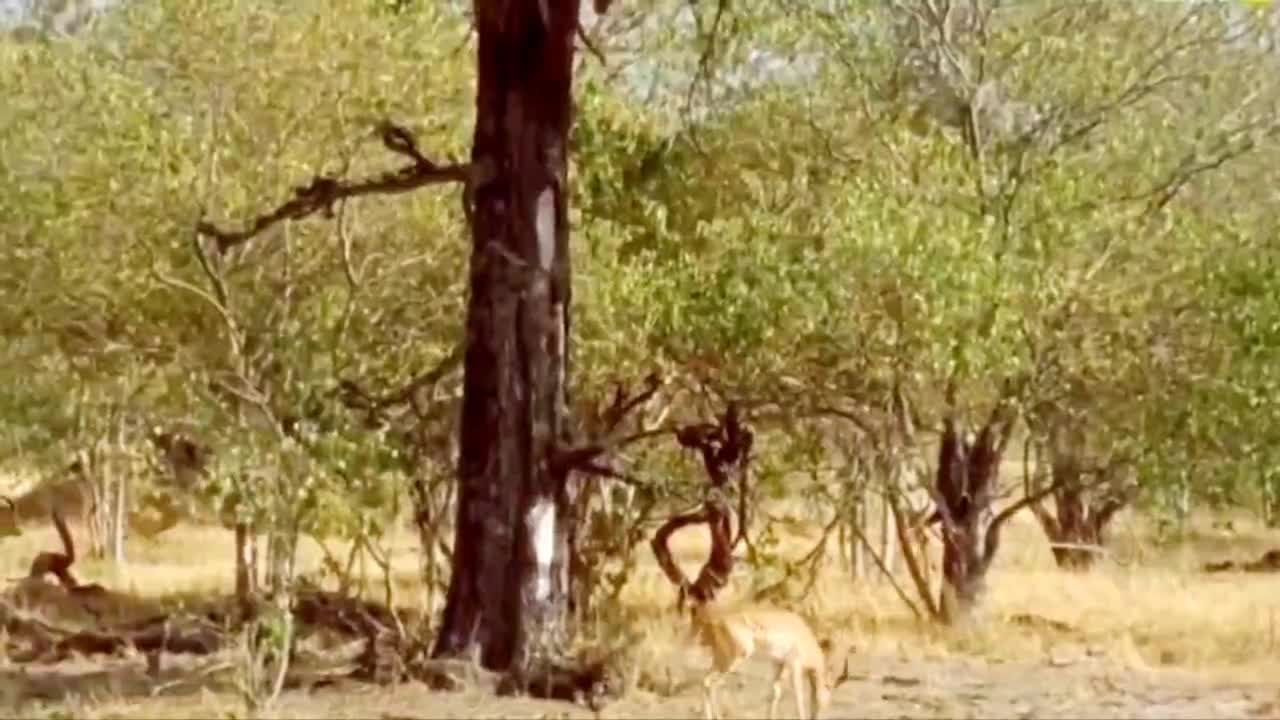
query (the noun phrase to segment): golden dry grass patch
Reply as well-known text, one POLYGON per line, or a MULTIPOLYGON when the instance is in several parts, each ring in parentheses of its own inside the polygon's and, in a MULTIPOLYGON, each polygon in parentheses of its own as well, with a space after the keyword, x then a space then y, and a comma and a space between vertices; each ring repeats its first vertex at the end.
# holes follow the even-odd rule
MULTIPOLYGON (((811 618, 818 635, 838 637, 864 657, 894 657, 904 662, 957 660, 1045 665, 1099 662, 1126 671, 1184 670, 1206 677, 1265 680, 1280 677, 1280 593, 1275 593, 1275 576, 1230 574, 1206 575, 1197 570, 1203 560, 1250 557, 1276 539, 1274 533, 1240 522, 1230 538, 1214 532, 1210 522, 1188 534, 1192 541, 1164 549, 1152 545, 1150 529, 1129 518, 1116 530, 1111 557, 1086 574, 1058 571, 1039 529, 1028 516, 1010 523, 980 614, 985 622, 961 632, 915 621, 890 584, 873 576, 854 582, 832 542, 813 588, 787 605, 811 618)), ((629 701, 643 705, 690 692, 710 660, 690 639, 687 621, 674 611, 676 592, 643 547, 640 566, 620 596, 620 608, 601 609, 589 634, 626 648, 631 674, 626 680, 629 701)), ((81 578, 148 600, 229 592, 233 580, 231 531, 219 527, 183 525, 153 540, 131 539, 127 567, 115 571, 108 563, 85 561, 76 566, 81 578)), ((145 704, 148 716, 228 716, 244 706, 236 697, 206 693, 178 701, 158 698, 145 704)), ((35 552, 59 547, 52 529, 29 523, 21 537, 8 540, 0 563, 7 578, 22 575, 35 552)), ((417 581, 413 534, 405 531, 393 537, 396 601, 417 607, 423 595, 417 581)), ((694 527, 673 536, 673 554, 690 578, 700 569, 710 544, 705 529, 694 527)), ((62 708, 78 717, 137 717, 124 709, 133 701, 107 693, 62 708)), ((796 558, 808 551, 819 536, 817 527, 799 527, 778 545, 786 556, 796 558)), ((752 570, 741 562, 721 602, 731 605, 745 602, 753 587, 752 570)), ((299 569, 306 573, 320 567, 322 552, 308 539, 300 548, 299 569)), ((481 706, 452 705, 457 716, 473 716, 481 706)), ((370 597, 381 598, 380 581, 371 575, 367 585, 370 597)), ((909 582, 902 572, 896 581, 910 594, 909 582)), ((344 544, 326 541, 334 552, 345 551, 344 544)))
MULTIPOLYGON (((979 626, 957 631, 916 622, 890 584, 874 576, 855 583, 842 569, 838 549, 830 542, 821 574, 810 591, 790 605, 812 618, 818 633, 840 636, 862 652, 941 657, 951 654, 975 655, 992 661, 1062 663, 1085 657, 1132 670, 1178 668, 1208 674, 1247 678, 1280 677, 1280 594, 1275 591, 1276 576, 1261 574, 1204 574, 1200 569, 1203 562, 1229 556, 1245 559, 1280 540, 1274 533, 1238 517, 1230 534, 1212 530, 1213 521, 1204 518, 1187 530, 1189 540, 1163 548, 1153 545, 1151 529, 1129 517, 1116 528, 1111 554, 1086 573, 1058 570, 1040 529, 1028 515, 1012 520, 988 580, 979 626)), ((676 591, 656 566, 645 562, 623 592, 622 603, 638 611, 648 655, 655 657, 679 653, 685 641, 668 627, 680 622, 672 610, 676 591)), ((710 546, 706 531, 696 527, 672 537, 673 555, 690 578, 696 573, 710 546)), ((782 554, 795 559, 811 548, 820 534, 815 526, 778 544, 782 554)), ((721 601, 730 605, 741 602, 752 582, 751 570, 740 565, 721 601)), ((897 584, 916 601, 908 579, 901 573, 897 584)), ((935 587, 938 563, 936 542, 931 555, 935 587)))

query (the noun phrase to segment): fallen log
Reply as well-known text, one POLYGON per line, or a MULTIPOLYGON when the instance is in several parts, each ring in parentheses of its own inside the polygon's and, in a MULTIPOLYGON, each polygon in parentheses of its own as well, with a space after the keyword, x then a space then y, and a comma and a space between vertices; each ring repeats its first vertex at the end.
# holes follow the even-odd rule
POLYGON ((58 662, 74 656, 117 655, 131 649, 144 654, 161 652, 206 655, 216 652, 226 646, 226 633, 198 619, 167 616, 152 619, 148 625, 116 630, 74 630, 58 627, 18 610, 7 603, 0 602, 0 625, 7 631, 9 643, 26 641, 27 647, 9 654, 16 662, 58 662))
POLYGON ((1241 562, 1228 561, 1212 562, 1203 564, 1203 571, 1207 573, 1232 572, 1261 573, 1273 573, 1280 572, 1280 549, 1272 549, 1263 553, 1257 560, 1241 562))

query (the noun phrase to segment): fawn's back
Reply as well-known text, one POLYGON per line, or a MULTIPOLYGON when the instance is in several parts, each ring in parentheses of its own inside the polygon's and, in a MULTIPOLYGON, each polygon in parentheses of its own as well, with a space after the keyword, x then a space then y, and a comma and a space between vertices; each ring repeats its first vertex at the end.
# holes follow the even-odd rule
POLYGON ((694 622, 705 642, 718 645, 729 642, 740 656, 762 655, 779 664, 797 664, 806 669, 820 671, 824 669, 824 654, 807 622, 797 614, 789 611, 771 608, 747 608, 729 611, 722 611, 704 607, 695 611, 694 622))

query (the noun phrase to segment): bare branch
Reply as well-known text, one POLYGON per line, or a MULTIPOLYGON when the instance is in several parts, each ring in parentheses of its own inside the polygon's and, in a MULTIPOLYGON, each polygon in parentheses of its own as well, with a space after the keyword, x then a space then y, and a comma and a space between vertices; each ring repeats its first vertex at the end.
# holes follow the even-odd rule
POLYGON ((611 432, 637 407, 649 401, 658 391, 662 385, 662 381, 656 373, 651 373, 644 379, 644 389, 634 395, 628 396, 623 386, 619 383, 615 389, 614 399, 602 415, 603 424, 605 432, 611 432))
MULTIPOLYGON (((941 609, 938 602, 934 599, 929 583, 919 562, 923 559, 926 563, 928 558, 919 558, 914 551, 907 533, 911 525, 907 520, 900 504, 901 489, 895 486, 887 490, 885 497, 893 514, 896 533, 909 574, 920 598, 925 604, 931 618, 941 618, 941 609)), ((939 503, 939 509, 944 506, 939 503)))
POLYGON ((662 424, 655 428, 646 429, 627 435, 619 436, 612 434, 627 416, 652 398, 662 386, 662 381, 656 373, 651 373, 644 379, 644 389, 631 395, 622 384, 616 384, 613 398, 608 407, 598 415, 598 427, 587 434, 592 436, 590 440, 579 445, 554 447, 551 451, 551 463, 556 472, 567 473, 577 469, 586 470, 588 466, 601 456, 646 439, 678 431, 675 426, 662 424))
POLYGON ((729 4, 729 0, 717 0, 715 12, 710 30, 704 34, 700 17, 697 11, 696 2, 690 2, 693 17, 697 26, 697 32, 704 42, 704 46, 699 56, 697 69, 693 78, 690 83, 685 102, 685 110, 687 114, 692 111, 696 90, 700 84, 709 88, 712 78, 720 26, 729 4))
POLYGON ((416 394, 424 388, 432 386, 439 382, 442 378, 461 364, 465 348, 460 344, 454 347, 447 356, 434 367, 416 376, 403 386, 391 392, 378 396, 371 395, 350 379, 339 380, 337 391, 342 401, 348 408, 376 412, 398 405, 410 404, 416 394))
MULTIPOLYGON (((886 564, 883 558, 858 525, 853 523, 849 528, 869 554, 884 578, 888 581, 895 592, 912 613, 917 620, 924 620, 924 616, 919 608, 893 576, 893 574, 886 564)), ((931 602, 931 596, 926 592, 923 596, 926 602, 931 602)), ((912 563, 916 559, 913 554, 912 563)))
POLYGON ((198 233, 215 239, 220 254, 259 235, 282 221, 301 219, 320 213, 331 218, 334 214, 334 205, 340 201, 361 196, 402 194, 427 186, 448 183, 470 183, 474 168, 468 163, 439 165, 427 159, 418 149, 411 132, 386 120, 378 129, 383 143, 389 151, 410 159, 410 164, 370 179, 348 182, 335 177, 323 175, 317 176, 308 185, 295 188, 294 197, 271 212, 259 216, 242 230, 224 230, 202 219, 195 225, 198 233))
POLYGON ((819 570, 826 557, 825 551, 832 534, 840 524, 842 519, 841 513, 837 512, 829 523, 823 528, 820 538, 808 552, 797 561, 784 563, 783 577, 776 582, 755 592, 753 597, 757 600, 763 600, 784 592, 788 583, 803 567, 809 575, 800 595, 806 595, 812 591, 817 579, 819 570))
MULTIPOLYGON (((242 346, 239 327, 225 303, 226 293, 224 288, 217 296, 197 286, 178 278, 169 276, 161 272, 153 255, 150 271, 153 278, 163 285, 189 294, 197 298, 214 309, 226 327, 233 353, 238 356, 241 352, 242 346)), ((215 284, 215 294, 220 286, 215 284)), ((210 277, 215 277, 210 272, 210 277)))
POLYGON ((339 205, 335 222, 337 234, 340 242, 341 258, 345 279, 347 280, 349 293, 354 294, 360 286, 363 279, 363 265, 360 273, 357 273, 352 262, 352 241, 351 234, 347 226, 347 206, 344 202, 339 205))
POLYGON ((590 37, 580 21, 577 26, 577 35, 585 47, 599 62, 604 67, 608 66, 606 58, 590 37))

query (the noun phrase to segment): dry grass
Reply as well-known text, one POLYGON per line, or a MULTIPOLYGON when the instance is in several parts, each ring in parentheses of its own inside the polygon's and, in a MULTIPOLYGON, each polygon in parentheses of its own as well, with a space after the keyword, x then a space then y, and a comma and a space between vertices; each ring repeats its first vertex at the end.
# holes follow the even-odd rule
MULTIPOLYGON (((1192 671, 1269 678, 1280 677, 1280 599, 1274 575, 1206 575, 1198 571, 1202 561, 1227 557, 1255 557, 1263 547, 1280 545, 1280 538, 1237 518, 1235 537, 1192 532, 1193 541, 1155 551, 1139 521, 1122 521, 1113 544, 1113 559, 1084 574, 1058 571, 1041 533, 1028 516, 1013 520, 989 580, 989 592, 981 614, 990 621, 973 630, 951 631, 917 623, 889 584, 874 578, 857 584, 837 568, 840 561, 834 550, 828 550, 828 563, 814 588, 797 606, 827 632, 846 634, 860 651, 941 657, 956 653, 973 654, 1004 662, 1038 662, 1073 645, 1127 667, 1139 669, 1174 666, 1192 671), (1070 632, 1009 623, 1016 615, 1030 615, 1068 625, 1070 632)), ((644 567, 624 592, 625 604, 634 609, 647 643, 659 647, 669 632, 668 612, 674 592, 656 567, 644 567)), ((694 532, 673 542, 675 555, 691 570, 706 553, 706 540, 694 532)), ((749 586, 749 568, 739 568, 724 601, 735 602, 749 586)), ((794 556, 810 548, 816 534, 809 538, 792 538, 782 548, 794 556)))
MULTIPOLYGON (((1141 522, 1126 518, 1116 530, 1112 558, 1090 573, 1072 574, 1057 571, 1041 535, 1028 517, 1013 521, 991 578, 981 626, 967 631, 949 631, 915 622, 887 582, 873 579, 852 583, 833 548, 815 588, 793 607, 813 618, 819 634, 834 634, 850 642, 866 667, 865 682, 881 682, 891 664, 932 684, 958 665, 1058 668, 1086 664, 1100 672, 1148 676, 1164 671, 1191 673, 1206 683, 1280 678, 1280 598, 1274 576, 1204 575, 1196 570, 1204 560, 1255 556, 1262 547, 1280 545, 1280 539, 1237 517, 1232 536, 1213 531, 1207 519, 1196 525, 1187 543, 1156 549, 1141 522), (1030 625, 1010 621, 1020 614, 1047 621, 1030 625)), ((672 612, 674 592, 654 564, 645 562, 624 592, 619 613, 595 621, 599 636, 627 640, 634 667, 628 698, 609 713, 615 716, 692 712, 692 685, 709 661, 701 651, 687 651, 687 628, 672 612)), ((153 541, 133 541, 127 569, 86 561, 78 566, 81 576, 146 601, 231 588, 231 532, 219 528, 182 526, 153 541)), ((0 667, 0 708, 14 693, 14 677, 22 676, 26 695, 42 681, 70 692, 34 691, 55 701, 25 706, 23 715, 69 713, 78 717, 232 716, 246 712, 234 693, 194 688, 179 697, 151 699, 130 680, 108 673, 90 683, 96 670, 63 667, 19 673, 0 667)), ((387 693, 351 686, 337 696, 293 694, 272 712, 282 716, 423 715, 424 701, 439 709, 425 713, 434 717, 559 717, 564 708, 464 694, 423 698, 421 687, 387 693)), ((902 693, 913 705, 885 705, 885 716, 967 715, 1018 711, 1017 699, 982 710, 957 703, 955 692, 939 692, 935 705, 920 705, 922 694, 902 693)), ((35 552, 57 546, 51 529, 29 527, 23 536, 7 541, 0 569, 8 578, 20 575, 35 552)), ((395 542, 397 603, 420 606, 413 537, 407 532, 395 542)), ((694 529, 675 538, 675 556, 693 573, 706 553, 705 531, 694 529)), ((1075 694, 1062 701, 1065 715, 1091 715, 1078 704, 1091 702, 1094 692, 1060 674, 1055 681, 1075 694)), ((724 602, 735 603, 752 588, 749 569, 740 566, 724 602)), ((810 548, 817 533, 799 531, 783 540, 783 551, 796 556, 810 548)), ((309 541, 301 548, 301 568, 318 568, 321 552, 309 541)), ((832 714, 878 716, 879 711, 854 703, 841 714, 839 693, 832 714)), ((739 714, 759 712, 745 701, 738 704, 739 714)), ((1040 706, 1035 713, 1054 717, 1054 709, 1040 706)), ((1234 711, 1201 707, 1206 714, 1234 711)))

